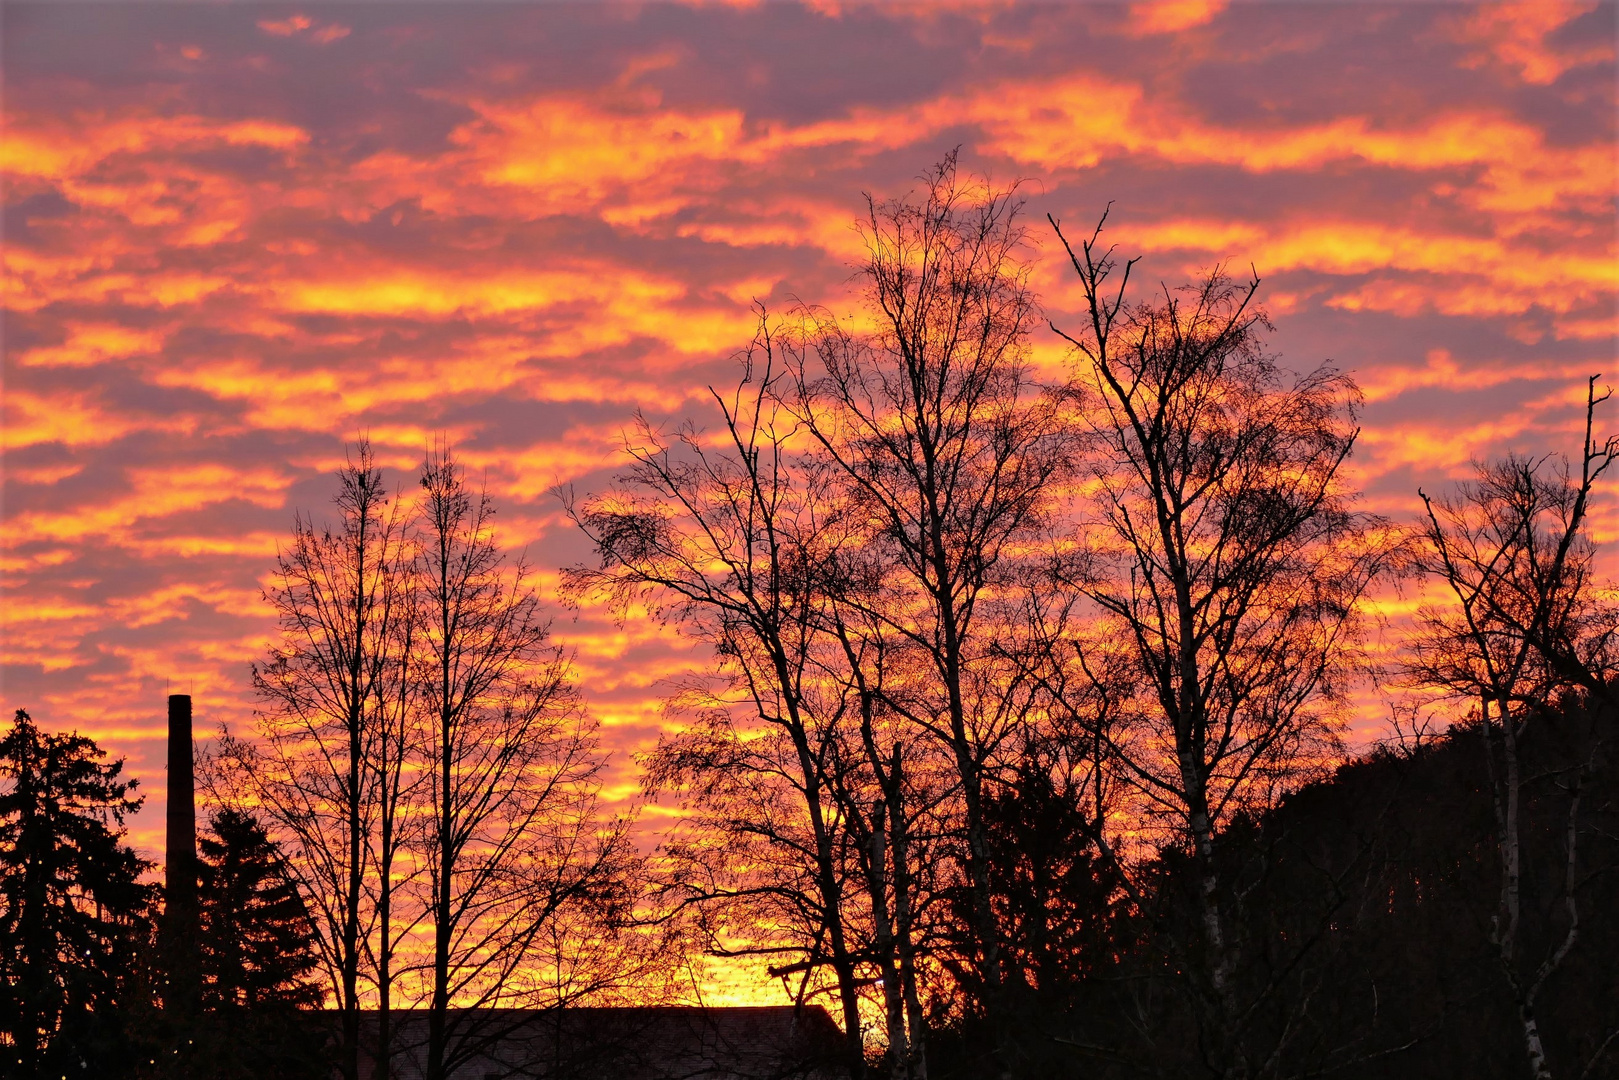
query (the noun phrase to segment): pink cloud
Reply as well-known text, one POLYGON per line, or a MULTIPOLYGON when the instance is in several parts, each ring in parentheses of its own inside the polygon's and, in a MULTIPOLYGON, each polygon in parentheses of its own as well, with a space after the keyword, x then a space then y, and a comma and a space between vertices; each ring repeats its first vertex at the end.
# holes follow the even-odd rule
POLYGON ((263 32, 280 37, 290 37, 310 31, 309 38, 318 44, 325 45, 345 37, 351 33, 351 28, 337 23, 327 23, 323 25, 306 15, 297 14, 282 20, 260 20, 256 24, 263 32))

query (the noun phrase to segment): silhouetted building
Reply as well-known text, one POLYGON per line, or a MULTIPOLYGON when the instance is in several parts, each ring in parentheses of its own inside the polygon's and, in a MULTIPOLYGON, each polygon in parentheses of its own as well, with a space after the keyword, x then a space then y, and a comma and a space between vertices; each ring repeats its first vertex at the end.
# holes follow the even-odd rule
MULTIPOLYGON (((450 1080, 753 1080, 835 1080, 847 1074, 837 1065, 841 1033, 822 1006, 714 1007, 606 1007, 539 1010, 468 1010, 454 1012, 451 1023, 484 1036, 480 1052, 455 1065, 450 1080)), ((397 1050, 391 1069, 392 1080, 420 1080, 425 1074, 428 1021, 425 1012, 396 1011, 391 1017, 397 1050)), ((375 1045, 376 1013, 366 1013, 361 1046, 375 1045)), ((360 1080, 376 1080, 374 1066, 364 1061, 360 1080)))

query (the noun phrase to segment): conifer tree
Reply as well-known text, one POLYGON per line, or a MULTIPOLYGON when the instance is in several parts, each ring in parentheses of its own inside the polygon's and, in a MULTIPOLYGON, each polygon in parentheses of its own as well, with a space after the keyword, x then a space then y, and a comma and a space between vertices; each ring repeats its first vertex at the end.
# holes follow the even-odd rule
POLYGON ((161 1075, 183 1080, 323 1080, 333 1073, 322 1047, 330 1033, 306 1011, 319 1008, 326 996, 317 974, 320 959, 313 921, 277 844, 252 814, 228 807, 212 815, 209 832, 199 837, 199 943, 202 1014, 167 1027, 161 1075))
POLYGON ((310 978, 319 963, 306 904, 285 871, 279 849, 254 817, 229 807, 214 814, 210 822, 211 834, 199 838, 201 868, 199 885, 205 1006, 214 1009, 296 1007, 317 1007, 324 997, 321 987, 310 978))
POLYGON ((114 1075, 131 1057, 119 1022, 139 981, 133 977, 141 945, 150 941, 155 888, 139 880, 150 865, 123 842, 125 817, 139 808, 144 798, 131 796, 138 782, 122 778, 123 759, 103 764, 105 753, 87 736, 41 733, 25 710, 18 709, 11 730, 0 741, 0 1038, 10 1059, 0 1071, 14 1076, 114 1075))

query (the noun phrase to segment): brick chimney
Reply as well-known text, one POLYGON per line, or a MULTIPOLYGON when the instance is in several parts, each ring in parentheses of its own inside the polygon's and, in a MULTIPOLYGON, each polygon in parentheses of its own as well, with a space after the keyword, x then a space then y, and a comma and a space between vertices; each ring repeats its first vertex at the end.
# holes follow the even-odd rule
POLYGON ((198 942, 197 860, 192 728, 192 703, 190 695, 175 694, 168 697, 168 778, 165 863, 165 905, 163 929, 168 985, 165 1002, 170 1009, 189 1010, 195 1005, 200 984, 198 942))

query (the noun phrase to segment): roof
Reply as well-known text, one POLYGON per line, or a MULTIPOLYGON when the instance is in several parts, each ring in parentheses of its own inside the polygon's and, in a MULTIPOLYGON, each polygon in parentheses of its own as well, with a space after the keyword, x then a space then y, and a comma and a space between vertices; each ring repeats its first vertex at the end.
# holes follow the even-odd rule
MULTIPOLYGON (((588 1007, 542 1010, 508 1009, 450 1010, 451 1080, 525 1080, 531 1078, 582 1080, 834 1080, 844 1074, 836 1065, 843 1035, 822 1006, 714 1007, 588 1007)), ((390 1080, 423 1080, 426 1072, 428 1018, 425 1011, 391 1011, 394 1052, 390 1080)), ((375 1043, 378 1014, 370 1011, 363 1016, 362 1048, 375 1043)), ((363 1062, 361 1080, 374 1080, 370 1061, 363 1062)))

